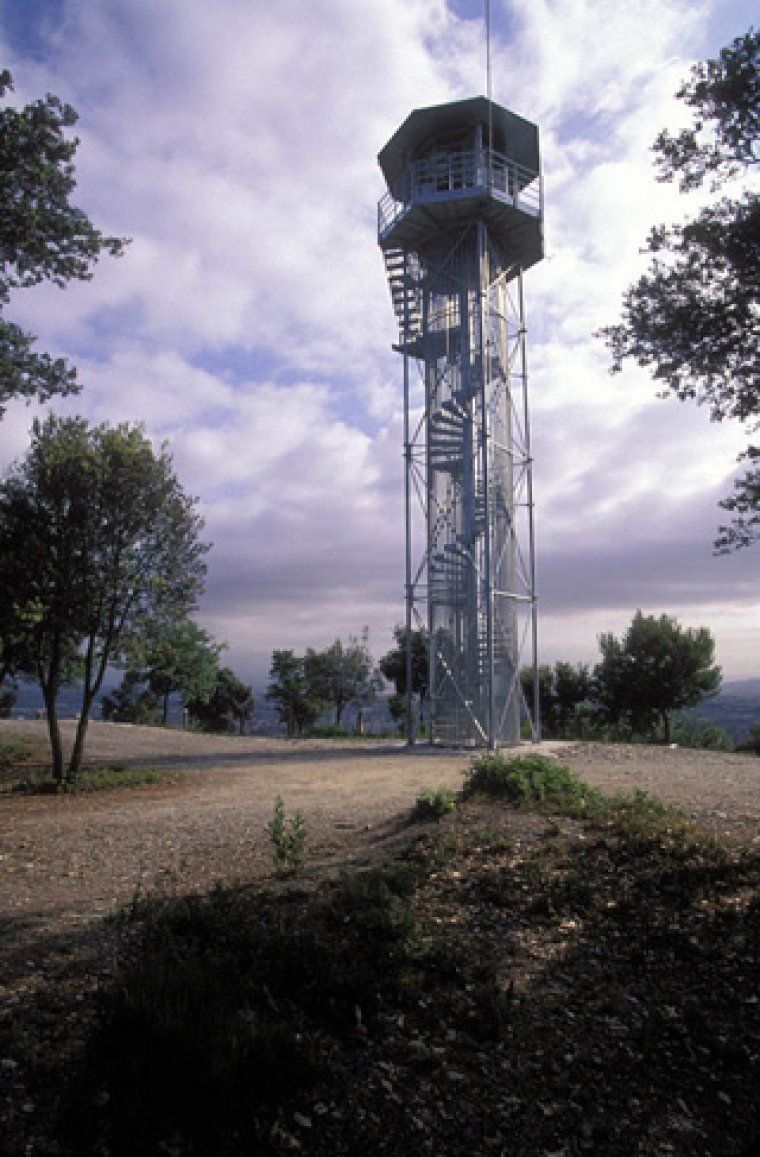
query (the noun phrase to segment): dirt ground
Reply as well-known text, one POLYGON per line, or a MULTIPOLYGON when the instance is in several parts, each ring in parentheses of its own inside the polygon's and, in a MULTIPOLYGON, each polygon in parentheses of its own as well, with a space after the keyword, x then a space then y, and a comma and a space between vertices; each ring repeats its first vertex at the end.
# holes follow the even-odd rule
MULTIPOLYGON (((203 735, 149 727, 93 723, 88 738, 87 763, 166 767, 183 772, 175 783, 75 796, 0 794, 0 926, 7 932, 3 939, 31 945, 43 934, 73 931, 129 902, 137 894, 209 889, 215 883, 232 883, 271 874, 271 847, 266 830, 277 794, 283 797, 287 815, 299 809, 308 825, 311 866, 370 859, 404 834, 409 811, 422 788, 444 786, 459 789, 470 753, 391 744, 203 735)), ((760 761, 756 757, 680 749, 549 742, 540 751, 554 754, 585 780, 607 792, 644 790, 678 806, 716 834, 750 846, 760 846, 760 761)), ((22 738, 41 760, 45 758, 44 723, 0 721, 0 743, 22 738)), ((70 742, 73 725, 63 725, 70 742)))
MULTIPOLYGON (((478 837, 455 870, 431 874, 420 898, 428 925, 446 927, 449 947, 459 939, 462 955, 505 951, 517 1001, 512 1036, 493 1049, 466 1043, 471 984, 446 992, 429 1025, 393 1013, 388 1039, 368 1064, 364 1035, 314 1106, 308 1099, 288 1124, 283 1151, 336 1152, 331 1133, 352 1096, 393 1137, 401 1106, 415 1088, 414 1137, 404 1152, 482 1152, 466 1130, 481 1130, 484 1103, 494 1122, 523 1138, 514 1152, 634 1152, 625 1138, 636 1137, 636 1152, 737 1153, 756 1127, 755 1081, 746 1057, 757 1055, 748 932, 742 923, 748 888, 714 889, 712 916, 701 904, 680 910, 651 975, 638 940, 670 928, 672 896, 639 897, 640 931, 631 936, 631 901, 620 925, 614 900, 590 907, 583 920, 516 913, 487 901, 486 881, 501 882, 506 864, 519 885, 514 895, 529 898, 533 849, 549 838, 562 877, 563 859, 583 844, 582 864, 597 854, 571 820, 560 827, 535 814, 500 808, 497 821, 485 808, 487 826, 496 822, 508 842, 481 849, 478 837), (669 1018, 642 1062, 632 1060, 627 1036, 609 1039, 615 994, 623 994, 613 1027, 653 1006, 669 1018), (711 1009, 717 1054, 687 1036, 694 1005, 711 1009), (318 1111, 326 1113, 325 1147, 312 1149, 318 1111), (419 1073, 419 1048, 438 1074, 434 1081, 419 1073), (709 916, 729 930, 713 943, 709 916), (614 1148, 603 1130, 614 1127, 625 1140, 614 1148), (682 958, 692 960, 689 985, 684 986, 682 958), (557 1150, 556 1138, 578 1139, 581 1143, 557 1150), (521 985, 529 984, 532 999, 520 1004, 521 985), (565 1093, 581 1089, 583 1109, 565 1093), (625 964, 631 952, 640 952, 632 972, 625 964), (706 1145, 692 1147, 697 1125, 706 1145)), ((0 789, 0 1154, 59 1154, 58 1113, 63 1106, 61 1077, 82 1063, 102 988, 107 987, 132 926, 104 919, 138 896, 208 891, 216 883, 294 887, 289 880, 275 883, 267 826, 278 793, 290 815, 298 809, 305 818, 310 846, 306 867, 294 886, 303 894, 342 866, 383 861, 422 831, 408 820, 423 787, 459 788, 473 753, 393 744, 204 736, 180 731, 94 723, 87 750, 88 764, 166 768, 161 784, 75 795, 26 795, 0 789)), ((755 757, 652 747, 549 743, 540 746, 604 792, 645 791, 677 806, 717 836, 760 851, 760 761, 755 757)), ((22 739, 42 768, 46 755, 44 723, 0 721, 0 743, 22 739)), ((629 876, 610 873, 609 848, 602 843, 590 893, 620 897, 629 876)), ((448 821, 448 839, 481 831, 477 801, 448 821)))

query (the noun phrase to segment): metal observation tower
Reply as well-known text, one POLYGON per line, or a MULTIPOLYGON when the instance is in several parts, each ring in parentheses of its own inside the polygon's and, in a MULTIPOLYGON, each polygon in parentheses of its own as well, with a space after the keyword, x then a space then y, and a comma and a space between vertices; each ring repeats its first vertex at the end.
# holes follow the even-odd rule
MULTIPOLYGON (((536 692, 536 617, 532 477, 528 408, 523 272, 542 258, 542 199, 537 126, 482 97, 413 111, 378 155, 388 189, 378 205, 378 235, 400 332, 397 350, 403 357, 406 536, 407 719, 409 743, 414 739, 411 705, 411 633, 422 626, 428 641, 431 741, 449 744, 472 744, 494 748, 518 743, 526 707, 520 688, 519 667, 532 666, 536 692)), ((532 738, 539 738, 539 719, 530 719, 532 738)))

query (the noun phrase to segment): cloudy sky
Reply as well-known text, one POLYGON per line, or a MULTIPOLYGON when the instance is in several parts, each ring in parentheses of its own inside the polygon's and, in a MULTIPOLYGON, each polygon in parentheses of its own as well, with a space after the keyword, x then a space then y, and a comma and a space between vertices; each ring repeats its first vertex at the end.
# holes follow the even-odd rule
MULTIPOLYGON (((375 655, 387 649, 392 625, 403 617, 403 533, 400 358, 389 349, 397 336, 376 235, 376 203, 384 190, 375 155, 412 109, 484 92, 483 0, 0 0, 1 63, 12 70, 19 102, 52 90, 79 110, 78 201, 102 229, 133 238, 122 260, 104 259, 91 283, 17 293, 9 315, 39 335, 41 347, 74 358, 85 389, 54 408, 100 421, 141 420, 156 440, 169 439, 184 487, 198 496, 214 548, 200 621, 230 646, 229 659, 243 675, 261 683, 273 648, 319 646, 369 625, 375 655)), ((492 0, 493 98, 539 124, 546 189, 546 259, 526 276, 537 511, 541 660, 596 661, 599 632, 624 630, 634 611, 675 614, 684 626, 709 626, 727 679, 760 676, 759 556, 757 548, 724 559, 711 556, 711 541, 744 437, 740 428, 711 424, 704 410, 657 398, 653 382, 636 368, 611 378, 606 350, 593 331, 616 320, 621 292, 643 266, 638 251, 651 224, 681 217, 693 202, 653 179, 650 145, 660 127, 679 125, 684 113, 673 95, 693 60, 713 54, 752 23, 751 0, 492 0)), ((12 404, 0 425, 0 467, 24 453, 34 408, 12 404)))

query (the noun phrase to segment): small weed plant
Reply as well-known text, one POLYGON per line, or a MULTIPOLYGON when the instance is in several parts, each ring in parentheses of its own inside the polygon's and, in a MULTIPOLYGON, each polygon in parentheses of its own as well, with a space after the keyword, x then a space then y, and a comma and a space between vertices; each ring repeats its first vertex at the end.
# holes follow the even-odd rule
POLYGON ((412 822, 439 822, 446 815, 453 811, 456 805, 456 798, 453 792, 445 788, 441 787, 436 789, 427 789, 421 793, 416 802, 412 814, 412 822))
POLYGON ((280 873, 289 872, 296 873, 303 867, 307 846, 307 827, 300 811, 296 811, 290 820, 286 820, 283 798, 278 795, 275 802, 273 819, 268 823, 267 828, 272 846, 275 868, 280 873))

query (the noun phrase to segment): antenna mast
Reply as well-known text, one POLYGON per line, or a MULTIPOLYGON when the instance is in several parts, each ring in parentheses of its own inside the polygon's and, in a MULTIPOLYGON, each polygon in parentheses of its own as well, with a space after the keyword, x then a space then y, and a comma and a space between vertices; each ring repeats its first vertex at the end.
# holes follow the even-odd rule
POLYGON ((490 0, 485 0, 486 61, 486 86, 488 105, 488 164, 489 186, 492 185, 492 172, 493 134, 492 87, 491 52, 490 19, 490 0))

